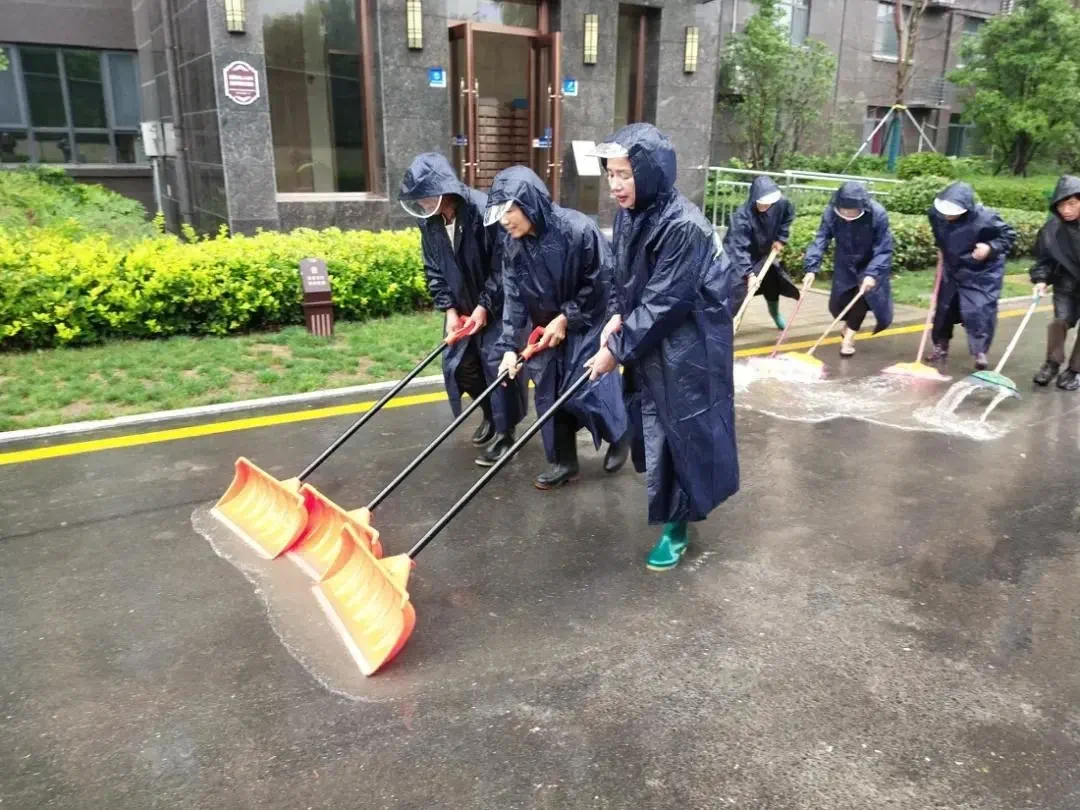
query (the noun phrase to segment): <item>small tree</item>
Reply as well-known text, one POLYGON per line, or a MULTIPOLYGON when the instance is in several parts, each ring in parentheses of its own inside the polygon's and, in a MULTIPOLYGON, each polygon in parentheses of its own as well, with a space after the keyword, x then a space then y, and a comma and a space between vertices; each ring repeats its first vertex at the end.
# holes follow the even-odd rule
POLYGON ((756 0, 758 11, 748 22, 744 31, 732 38, 722 59, 721 72, 738 93, 720 102, 731 109, 751 166, 758 169, 780 168, 788 156, 807 140, 811 130, 821 119, 821 112, 827 101, 835 70, 835 57, 821 42, 808 41, 805 46, 792 46, 786 32, 778 26, 777 0, 756 0))
POLYGON ((1000 167, 1007 166, 1015 175, 1025 174, 1030 163, 1042 150, 1065 147, 1076 142, 1080 128, 1080 27, 1080 15, 1067 0, 1019 0, 1013 14, 994 18, 983 26, 979 34, 963 46, 965 66, 951 73, 949 79, 957 84, 970 86, 974 92, 966 102, 965 117, 976 125, 981 139, 995 147, 1000 167))

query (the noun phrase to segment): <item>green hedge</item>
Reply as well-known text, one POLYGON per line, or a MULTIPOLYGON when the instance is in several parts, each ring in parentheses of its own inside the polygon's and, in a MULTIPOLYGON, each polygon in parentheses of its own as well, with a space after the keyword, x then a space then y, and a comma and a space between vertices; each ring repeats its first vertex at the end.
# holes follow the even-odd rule
MULTIPOLYGON (((925 215, 910 215, 890 213, 889 217, 894 241, 893 272, 923 270, 936 264, 936 249, 928 220, 925 215)), ((1010 256, 1017 259, 1032 256, 1036 236, 1046 217, 1035 212, 1003 209, 998 212, 1016 229, 1018 237, 1010 256)), ((789 270, 796 273, 801 273, 806 251, 812 241, 820 223, 820 217, 800 216, 793 223, 791 237, 782 257, 789 270)), ((831 250, 822 264, 822 272, 831 272, 832 255, 831 250)))
POLYGON ((414 310, 429 304, 417 230, 381 233, 301 230, 290 233, 263 233, 253 237, 217 237, 188 242, 169 236, 152 237, 126 246, 104 235, 73 241, 62 231, 40 229, 29 231, 0 230, 0 349, 95 343, 110 337, 155 337, 182 334, 223 334, 303 322, 298 264, 305 257, 325 258, 330 271, 337 318, 353 320, 414 310))
POLYGON ((982 177, 972 178, 970 182, 982 204, 995 209, 1018 209, 1041 212, 1045 214, 1049 213, 1050 200, 1057 178, 1049 176, 1027 178, 1009 177, 982 177))
POLYGON ((957 167, 954 162, 944 155, 934 152, 921 152, 907 155, 901 158, 897 165, 897 177, 901 180, 909 180, 917 177, 932 176, 954 178, 958 176, 957 167))

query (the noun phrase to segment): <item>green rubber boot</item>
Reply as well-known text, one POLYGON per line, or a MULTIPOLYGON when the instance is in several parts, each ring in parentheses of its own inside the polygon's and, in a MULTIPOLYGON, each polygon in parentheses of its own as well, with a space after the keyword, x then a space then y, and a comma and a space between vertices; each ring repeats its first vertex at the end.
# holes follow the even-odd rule
POLYGON ((676 567, 689 546, 688 527, 687 522, 665 523, 662 536, 649 553, 646 563, 648 569, 654 571, 665 571, 676 567))
POLYGON ((780 312, 779 305, 779 300, 766 300, 768 311, 774 322, 778 330, 783 330, 786 326, 786 322, 780 312))

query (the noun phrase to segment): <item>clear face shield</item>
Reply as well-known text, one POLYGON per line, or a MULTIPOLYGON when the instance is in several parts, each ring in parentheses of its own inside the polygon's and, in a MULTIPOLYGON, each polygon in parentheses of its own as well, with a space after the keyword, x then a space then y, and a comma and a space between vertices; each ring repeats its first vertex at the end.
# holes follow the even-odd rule
POLYGON ((601 160, 605 160, 617 158, 629 158, 629 152, 622 146, 613 142, 604 142, 596 145, 591 151, 591 155, 601 160))
POLYGON ((515 204, 516 200, 509 200, 502 203, 498 203, 491 205, 486 209, 484 221, 484 227, 488 227, 500 222, 505 215, 511 208, 515 204))
POLYGON ((426 219, 431 217, 440 211, 443 198, 441 195, 437 197, 431 197, 412 200, 401 200, 401 206, 407 213, 414 217, 421 219, 426 219))

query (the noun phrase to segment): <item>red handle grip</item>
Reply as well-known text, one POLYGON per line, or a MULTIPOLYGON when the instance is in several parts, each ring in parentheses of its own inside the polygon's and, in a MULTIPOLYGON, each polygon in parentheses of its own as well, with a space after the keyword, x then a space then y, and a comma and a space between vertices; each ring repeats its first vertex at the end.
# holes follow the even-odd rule
POLYGON ((467 337, 474 335, 479 329, 479 323, 470 316, 459 321, 458 328, 448 333, 445 339, 447 345, 452 345, 467 337))
POLYGON ((536 327, 529 336, 525 347, 520 354, 522 361, 526 361, 530 359, 542 350, 539 343, 543 336, 545 331, 544 327, 536 327))

